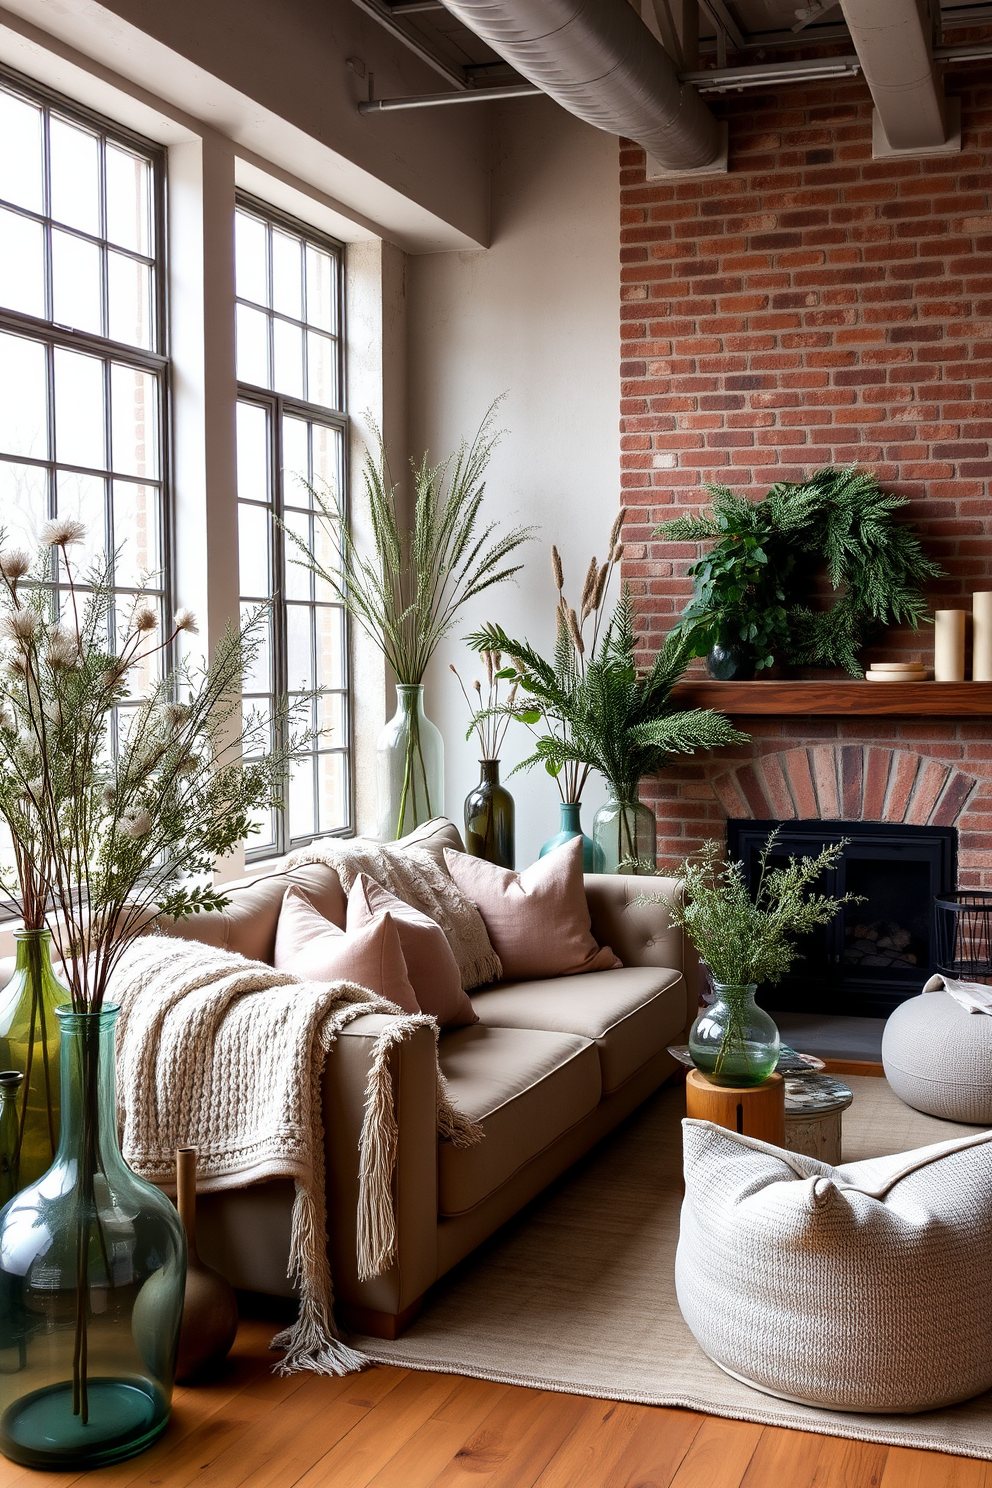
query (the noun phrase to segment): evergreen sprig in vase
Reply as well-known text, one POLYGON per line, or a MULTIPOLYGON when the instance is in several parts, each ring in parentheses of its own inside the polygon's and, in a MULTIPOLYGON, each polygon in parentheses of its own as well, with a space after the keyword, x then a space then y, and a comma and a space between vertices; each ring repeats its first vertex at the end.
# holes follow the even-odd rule
POLYGON ((608 873, 641 874, 653 875, 656 870, 657 832, 654 812, 637 798, 624 801, 612 796, 597 812, 593 824, 593 836, 599 855, 600 871, 608 873))
POLYGON ((105 1005, 101 1012, 57 1011, 62 1033, 61 1081, 62 1125, 56 1161, 42 1179, 22 1189, 0 1214, 0 1336, 4 1366, 0 1371, 0 1452, 27 1467, 69 1470, 107 1465, 138 1453, 159 1437, 168 1422, 185 1285, 186 1246, 176 1207, 157 1188, 137 1176, 124 1162, 118 1142, 114 1062, 114 1026, 119 1009, 105 1005))
POLYGON ((775 1069, 781 1048, 779 1031, 772 1017, 755 1003, 756 985, 728 985, 714 982, 715 1000, 699 1014, 690 1031, 689 1048, 695 1067, 716 1085, 742 1088, 761 1085, 775 1069))
POLYGON ((443 739, 438 729, 427 717, 424 710, 422 684, 411 685, 397 684, 397 710, 380 733, 376 747, 378 834, 382 841, 396 840, 443 811, 444 759, 443 739))
POLYGON ((515 868, 515 805, 510 793, 499 781, 499 759, 482 759, 480 763, 480 782, 466 797, 464 808, 465 841, 467 853, 509 870, 515 868))
POLYGON ((18 1138, 16 1154, 19 1187, 36 1180, 48 1169, 54 1159, 59 1137, 60 1086, 59 1067, 60 1032, 56 1011, 69 1002, 68 989, 58 980, 51 965, 51 932, 45 928, 15 930, 16 957, 14 974, 0 993, 0 1068, 20 1071, 24 1078, 17 1093, 18 1111, 18 1138))

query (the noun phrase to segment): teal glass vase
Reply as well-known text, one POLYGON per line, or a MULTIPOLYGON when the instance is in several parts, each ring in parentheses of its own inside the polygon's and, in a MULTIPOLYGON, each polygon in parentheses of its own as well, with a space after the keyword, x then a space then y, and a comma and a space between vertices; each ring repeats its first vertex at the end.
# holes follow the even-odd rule
POLYGON ((17 1162, 20 1185, 30 1184, 46 1172, 54 1159, 59 1137, 60 1084, 59 1069, 60 1033, 56 1010, 69 1004, 69 991, 54 974, 51 962, 51 932, 46 929, 25 929, 14 932, 16 958, 13 976, 0 991, 0 1068, 20 1071, 24 1078, 18 1093, 18 1129, 17 1162))
POLYGON ((689 1051, 696 1069, 714 1084, 739 1088, 761 1085, 776 1068, 781 1048, 779 1031, 772 1017, 755 1003, 756 985, 730 985, 714 982, 715 1001, 699 1013, 689 1034, 689 1051))
POLYGON ((444 777, 444 749, 441 733, 424 713, 423 684, 411 685, 397 684, 397 711, 379 734, 376 749, 378 836, 380 841, 393 841, 410 833, 418 826, 443 813, 444 777))
POLYGON ((515 868, 515 806, 511 794, 499 781, 499 760, 485 759, 480 762, 480 783, 467 795, 464 806, 465 843, 467 853, 500 867, 511 869, 515 868))
POLYGON ((118 1009, 107 1007, 95 1014, 60 1010, 62 1106, 61 1135, 55 1162, 42 1179, 22 1189, 0 1214, 0 1452, 27 1467, 73 1471, 107 1465, 131 1456, 155 1442, 168 1423, 185 1288, 186 1244, 178 1212, 166 1196, 126 1166, 118 1142, 114 1064, 114 1027, 118 1009))
POLYGON ((653 875, 656 871, 657 832, 654 812, 638 799, 623 801, 613 797, 597 811, 593 824, 593 837, 599 853, 600 871, 610 873, 653 875))
POLYGON ((594 841, 583 833, 581 823, 581 802, 561 802, 560 807, 560 818, 559 831, 544 843, 540 850, 539 857, 543 856, 576 837, 581 837, 583 844, 583 872, 588 873, 603 871, 601 865, 601 855, 594 841))

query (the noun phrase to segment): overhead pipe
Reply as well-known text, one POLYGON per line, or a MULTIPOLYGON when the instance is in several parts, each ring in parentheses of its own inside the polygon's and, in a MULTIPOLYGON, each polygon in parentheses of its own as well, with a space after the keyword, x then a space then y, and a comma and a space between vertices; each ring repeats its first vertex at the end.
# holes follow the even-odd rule
POLYGON ((521 75, 576 116, 602 130, 634 140, 664 170, 689 171, 712 167, 722 155, 723 135, 717 121, 691 85, 681 83, 673 61, 627 0, 445 0, 446 8, 485 41, 521 75))
POLYGON ((937 74, 932 46, 932 25, 928 0, 841 0, 841 7, 862 66, 888 145, 894 150, 934 149, 948 141, 949 131, 942 83, 937 74))

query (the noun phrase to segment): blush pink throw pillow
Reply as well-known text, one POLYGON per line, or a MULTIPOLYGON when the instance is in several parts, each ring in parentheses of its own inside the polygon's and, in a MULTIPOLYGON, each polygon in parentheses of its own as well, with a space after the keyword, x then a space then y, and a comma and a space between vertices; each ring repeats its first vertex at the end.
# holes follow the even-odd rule
POLYGON ((389 914, 384 914, 361 929, 344 931, 320 914, 302 889, 293 885, 285 892, 277 926, 274 957, 275 967, 308 981, 331 982, 341 980, 355 983, 389 1000, 409 1014, 421 1011, 409 978, 397 928, 389 914))
POLYGON ((581 838, 571 839, 519 874, 467 854, 445 850, 445 862, 457 887, 480 911, 492 943, 500 959, 505 980, 541 979, 616 968, 622 964, 608 947, 600 948, 591 932, 591 922, 584 889, 581 838))
POLYGON ((465 1027, 478 1021, 472 1002, 462 989, 460 971, 446 937, 438 924, 422 912, 402 901, 365 874, 359 874, 348 896, 347 925, 349 932, 362 930, 384 915, 391 918, 397 930, 410 982, 421 1010, 435 1017, 442 1027, 465 1027))

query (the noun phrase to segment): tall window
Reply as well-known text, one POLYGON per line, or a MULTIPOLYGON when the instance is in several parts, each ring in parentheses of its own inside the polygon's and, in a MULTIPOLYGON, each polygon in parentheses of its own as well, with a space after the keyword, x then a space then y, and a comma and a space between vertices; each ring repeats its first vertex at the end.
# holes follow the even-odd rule
POLYGON ((239 388, 237 436, 241 597, 244 611, 270 600, 267 638, 245 692, 245 706, 271 713, 278 698, 314 692, 309 717, 316 738, 309 754, 295 766, 283 808, 266 814, 248 856, 271 856, 320 835, 350 830, 352 822, 346 619, 340 605, 299 561, 299 550, 283 529, 283 524, 329 565, 309 488, 340 495, 345 488, 345 435, 341 327, 341 256, 339 246, 256 202, 244 198, 236 212, 237 353, 239 388))
MULTIPOLYGON (((41 529, 50 518, 67 515, 85 523, 86 543, 72 552, 80 573, 98 553, 115 553, 113 578, 122 620, 147 575, 146 593, 164 610, 168 593, 165 412, 167 395, 162 258, 163 162, 158 150, 115 126, 0 74, 0 523, 8 545, 34 549, 41 529)), ((64 586, 65 573, 54 572, 55 587, 64 586)))

